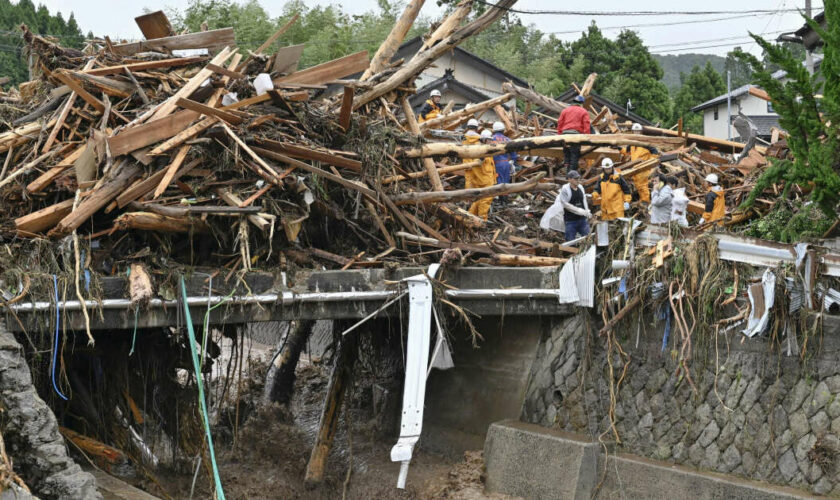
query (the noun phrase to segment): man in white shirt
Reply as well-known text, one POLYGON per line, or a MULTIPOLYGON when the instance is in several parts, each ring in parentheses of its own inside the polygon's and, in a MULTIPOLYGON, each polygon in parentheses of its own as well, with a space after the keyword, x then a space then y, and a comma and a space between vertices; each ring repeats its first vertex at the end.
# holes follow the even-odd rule
POLYGON ((586 199, 586 194, 583 188, 580 184, 580 174, 575 170, 570 170, 567 177, 569 182, 561 187, 559 197, 562 203, 564 209, 565 237, 566 241, 570 241, 579 236, 584 236, 588 235, 590 231, 588 220, 591 216, 586 199))

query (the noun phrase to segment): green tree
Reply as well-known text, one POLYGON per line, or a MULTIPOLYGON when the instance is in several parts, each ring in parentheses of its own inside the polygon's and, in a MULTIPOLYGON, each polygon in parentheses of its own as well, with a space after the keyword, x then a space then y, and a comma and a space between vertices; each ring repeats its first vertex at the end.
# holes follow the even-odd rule
POLYGON ((727 71, 729 72, 731 88, 734 89, 752 82, 754 69, 749 64, 745 62, 744 56, 745 52, 739 47, 737 47, 727 54, 723 74, 725 83, 727 71))
POLYGON ((594 21, 593 21, 579 39, 570 44, 570 54, 574 59, 581 58, 583 72, 587 75, 593 72, 599 75, 594 88, 595 92, 599 92, 610 85, 614 73, 621 65, 623 56, 620 52, 616 43, 604 36, 594 21))
POLYGON ((825 4, 826 30, 809 18, 808 22, 824 41, 824 60, 815 75, 810 75, 797 57, 785 47, 771 43, 756 35, 751 35, 765 52, 767 60, 787 72, 787 82, 772 78, 771 74, 758 59, 750 54, 742 53, 737 57, 753 71, 755 80, 770 94, 781 125, 788 133, 787 142, 793 154, 793 160, 770 159, 771 163, 759 179, 745 204, 750 205, 773 184, 783 182, 785 196, 797 184, 805 188, 812 188, 807 196, 827 215, 833 217, 840 202, 840 104, 840 0, 827 0, 825 4), (821 92, 824 96, 821 102, 816 98, 821 92))
POLYGON ((726 92, 726 85, 720 73, 712 66, 711 62, 707 62, 705 67, 694 66, 689 74, 681 73, 680 78, 681 85, 674 98, 674 113, 671 122, 675 122, 683 118, 685 128, 696 133, 702 133, 703 125, 703 118, 701 114, 690 112, 691 108, 726 92))

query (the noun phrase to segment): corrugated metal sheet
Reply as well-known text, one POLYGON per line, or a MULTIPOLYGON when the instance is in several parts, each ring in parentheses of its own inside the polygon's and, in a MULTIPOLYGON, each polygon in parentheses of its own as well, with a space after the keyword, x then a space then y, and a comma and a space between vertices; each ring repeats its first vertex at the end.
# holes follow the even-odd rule
POLYGON ((561 268, 558 279, 559 283, 557 293, 558 299, 561 304, 574 304, 586 307, 594 307, 594 301, 596 250, 593 245, 587 251, 572 258, 561 268))

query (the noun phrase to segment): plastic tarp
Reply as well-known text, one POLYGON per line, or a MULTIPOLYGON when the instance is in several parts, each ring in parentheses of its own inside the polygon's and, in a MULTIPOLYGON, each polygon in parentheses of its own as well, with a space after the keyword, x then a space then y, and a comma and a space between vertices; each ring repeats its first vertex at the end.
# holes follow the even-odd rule
POLYGON ((774 304, 775 294, 775 287, 776 277, 770 269, 766 269, 762 277, 761 283, 753 285, 748 288, 748 294, 751 306, 751 311, 746 329, 741 332, 750 338, 764 331, 769 322, 770 312, 774 304))

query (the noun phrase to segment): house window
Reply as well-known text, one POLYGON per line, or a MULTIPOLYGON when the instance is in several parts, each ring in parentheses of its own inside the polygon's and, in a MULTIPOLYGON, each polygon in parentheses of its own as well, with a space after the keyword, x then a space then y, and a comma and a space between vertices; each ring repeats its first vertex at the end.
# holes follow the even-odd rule
POLYGON ((719 118, 718 107, 715 107, 713 116, 714 120, 718 120, 719 118))
POLYGON ((767 107, 767 113, 775 113, 775 112, 770 101, 767 101, 766 105, 767 107))

